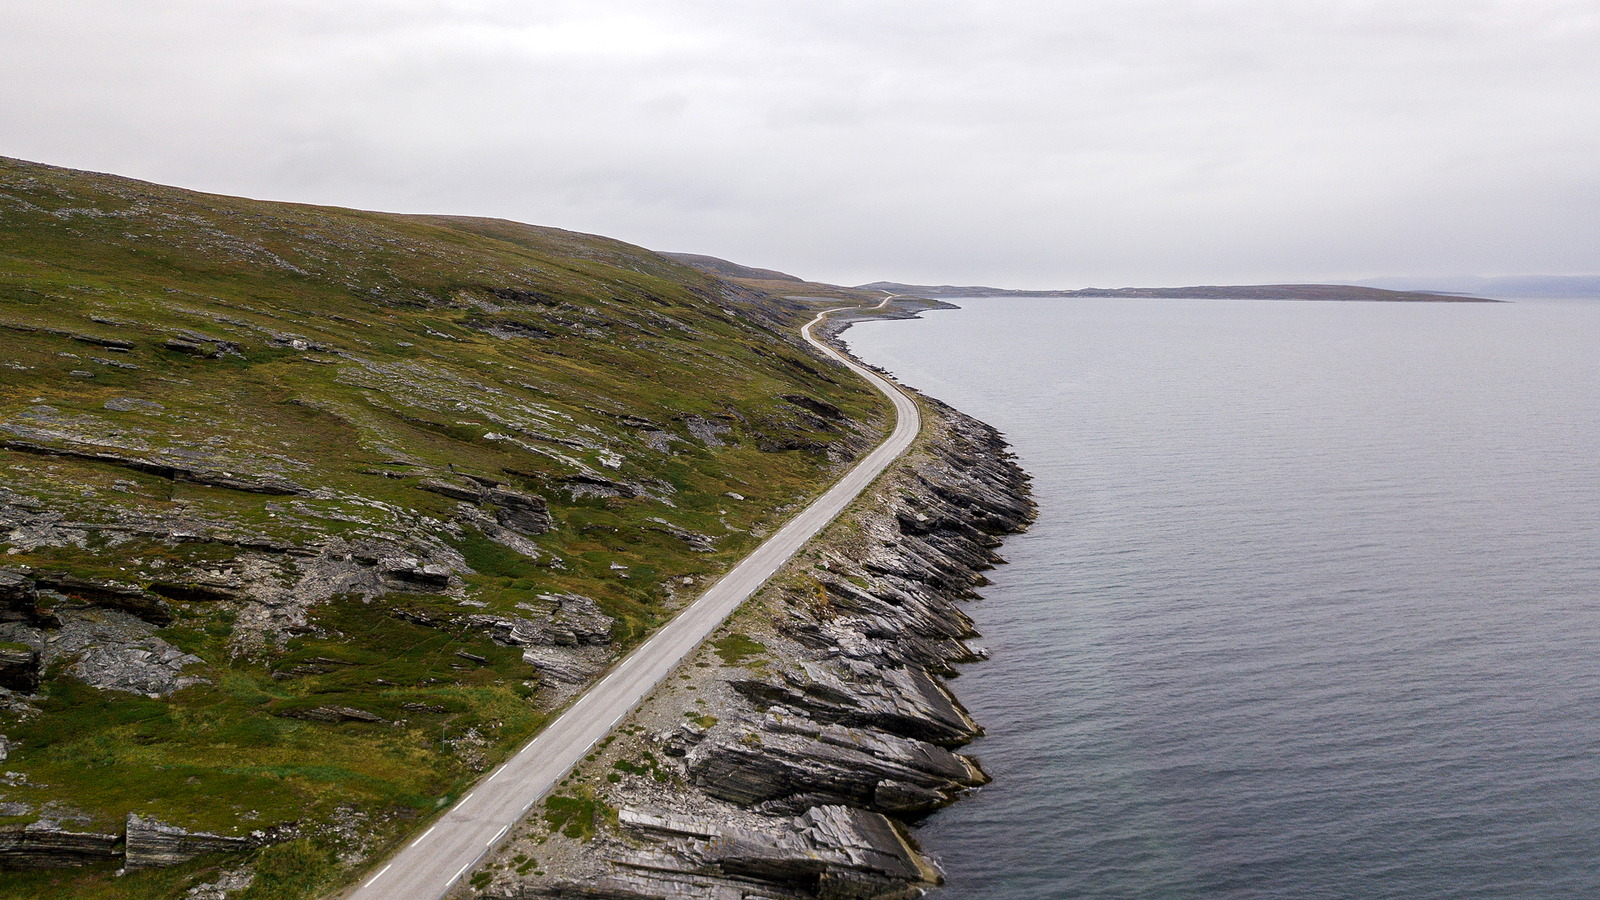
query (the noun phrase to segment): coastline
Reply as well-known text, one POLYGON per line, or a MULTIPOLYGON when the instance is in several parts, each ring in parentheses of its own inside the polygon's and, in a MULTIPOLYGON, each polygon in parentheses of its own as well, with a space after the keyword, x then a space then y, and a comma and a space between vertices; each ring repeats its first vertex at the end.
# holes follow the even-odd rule
MULTIPOLYGON (((959 603, 976 597, 1003 535, 1023 530, 1034 516, 1027 481, 996 429, 912 391, 923 411, 924 429, 910 450, 677 669, 528 816, 468 883, 457 886, 451 896, 641 900, 649 898, 749 897, 788 900, 912 897, 943 879, 936 865, 919 851, 906 826, 988 780, 977 761, 957 751, 982 732, 944 682, 957 664, 982 658, 964 642, 977 635, 959 603)), ((843 353, 836 336, 862 316, 839 316, 820 331, 843 353)))

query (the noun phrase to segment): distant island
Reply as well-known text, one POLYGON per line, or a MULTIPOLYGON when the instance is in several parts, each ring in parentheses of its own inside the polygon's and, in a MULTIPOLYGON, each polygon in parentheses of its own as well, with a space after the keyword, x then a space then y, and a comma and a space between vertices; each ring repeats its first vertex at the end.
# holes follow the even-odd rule
POLYGON ((907 294, 933 299, 955 297, 1123 298, 1232 299, 1309 300, 1383 302, 1458 302, 1495 303, 1503 301, 1461 294, 1426 291, 1402 291, 1362 286, 1329 284, 1296 284, 1201 286, 1170 288, 1088 288, 1076 290, 1012 290, 980 286, 916 285, 888 282, 875 282, 858 288, 907 294))
POLYGON ((1494 303, 1503 301, 1462 293, 1433 290, 1395 290, 1369 286, 1334 284, 1290 284, 1199 286, 1168 288, 1089 288, 1073 290, 1015 290, 984 286, 920 285, 882 281, 851 287, 813 282, 772 269, 750 267, 708 255, 687 253, 663 253, 667 257, 710 274, 779 295, 791 295, 800 290, 808 298, 861 299, 864 294, 890 293, 929 300, 988 297, 1084 298, 1252 299, 1384 302, 1457 302, 1494 303))

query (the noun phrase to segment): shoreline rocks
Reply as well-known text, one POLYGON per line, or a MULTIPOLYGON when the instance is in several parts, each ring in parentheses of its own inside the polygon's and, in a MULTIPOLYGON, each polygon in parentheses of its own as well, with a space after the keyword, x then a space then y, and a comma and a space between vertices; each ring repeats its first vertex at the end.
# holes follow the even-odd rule
POLYGON ((925 397, 931 435, 873 489, 865 509, 847 516, 786 567, 727 627, 751 656, 723 656, 719 667, 708 649, 685 661, 638 717, 670 727, 627 737, 572 775, 570 788, 615 811, 611 828, 596 814, 593 838, 581 839, 534 820, 473 883, 482 897, 574 900, 751 900, 884 900, 917 896, 943 878, 910 837, 910 824, 989 780, 977 761, 958 750, 983 732, 941 679, 985 656, 965 642, 978 635, 959 605, 977 596, 1002 535, 1023 530, 1035 516, 1028 481, 995 429, 925 397), (534 856, 550 861, 529 873, 534 856))

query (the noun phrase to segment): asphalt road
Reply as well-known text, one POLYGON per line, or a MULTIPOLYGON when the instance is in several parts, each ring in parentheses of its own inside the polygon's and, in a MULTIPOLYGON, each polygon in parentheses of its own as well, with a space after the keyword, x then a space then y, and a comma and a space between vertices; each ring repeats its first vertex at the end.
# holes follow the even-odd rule
POLYGON ((442 897, 564 776, 687 655, 812 537, 841 512, 870 482, 907 449, 921 427, 916 405, 887 381, 814 339, 810 330, 826 315, 824 311, 805 326, 801 336, 824 353, 844 364, 893 401, 898 420, 892 435, 828 491, 801 512, 664 627, 615 666, 610 673, 439 818, 432 826, 393 855, 383 867, 348 895, 349 900, 432 899, 442 897))

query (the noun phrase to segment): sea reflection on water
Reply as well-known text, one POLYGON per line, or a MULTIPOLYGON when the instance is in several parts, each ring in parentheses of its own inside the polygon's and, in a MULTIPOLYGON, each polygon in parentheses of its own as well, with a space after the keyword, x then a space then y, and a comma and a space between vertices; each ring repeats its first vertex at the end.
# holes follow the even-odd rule
POLYGON ((971 609, 994 659, 970 668, 953 686, 990 734, 971 748, 997 780, 976 796, 931 818, 918 837, 949 871, 951 898, 1600 897, 1600 399, 1600 304, 1475 305, 1266 302, 979 300, 911 322, 859 324, 845 336, 861 357, 1005 431, 1034 477, 1040 520, 1001 551, 1010 561, 971 609))

